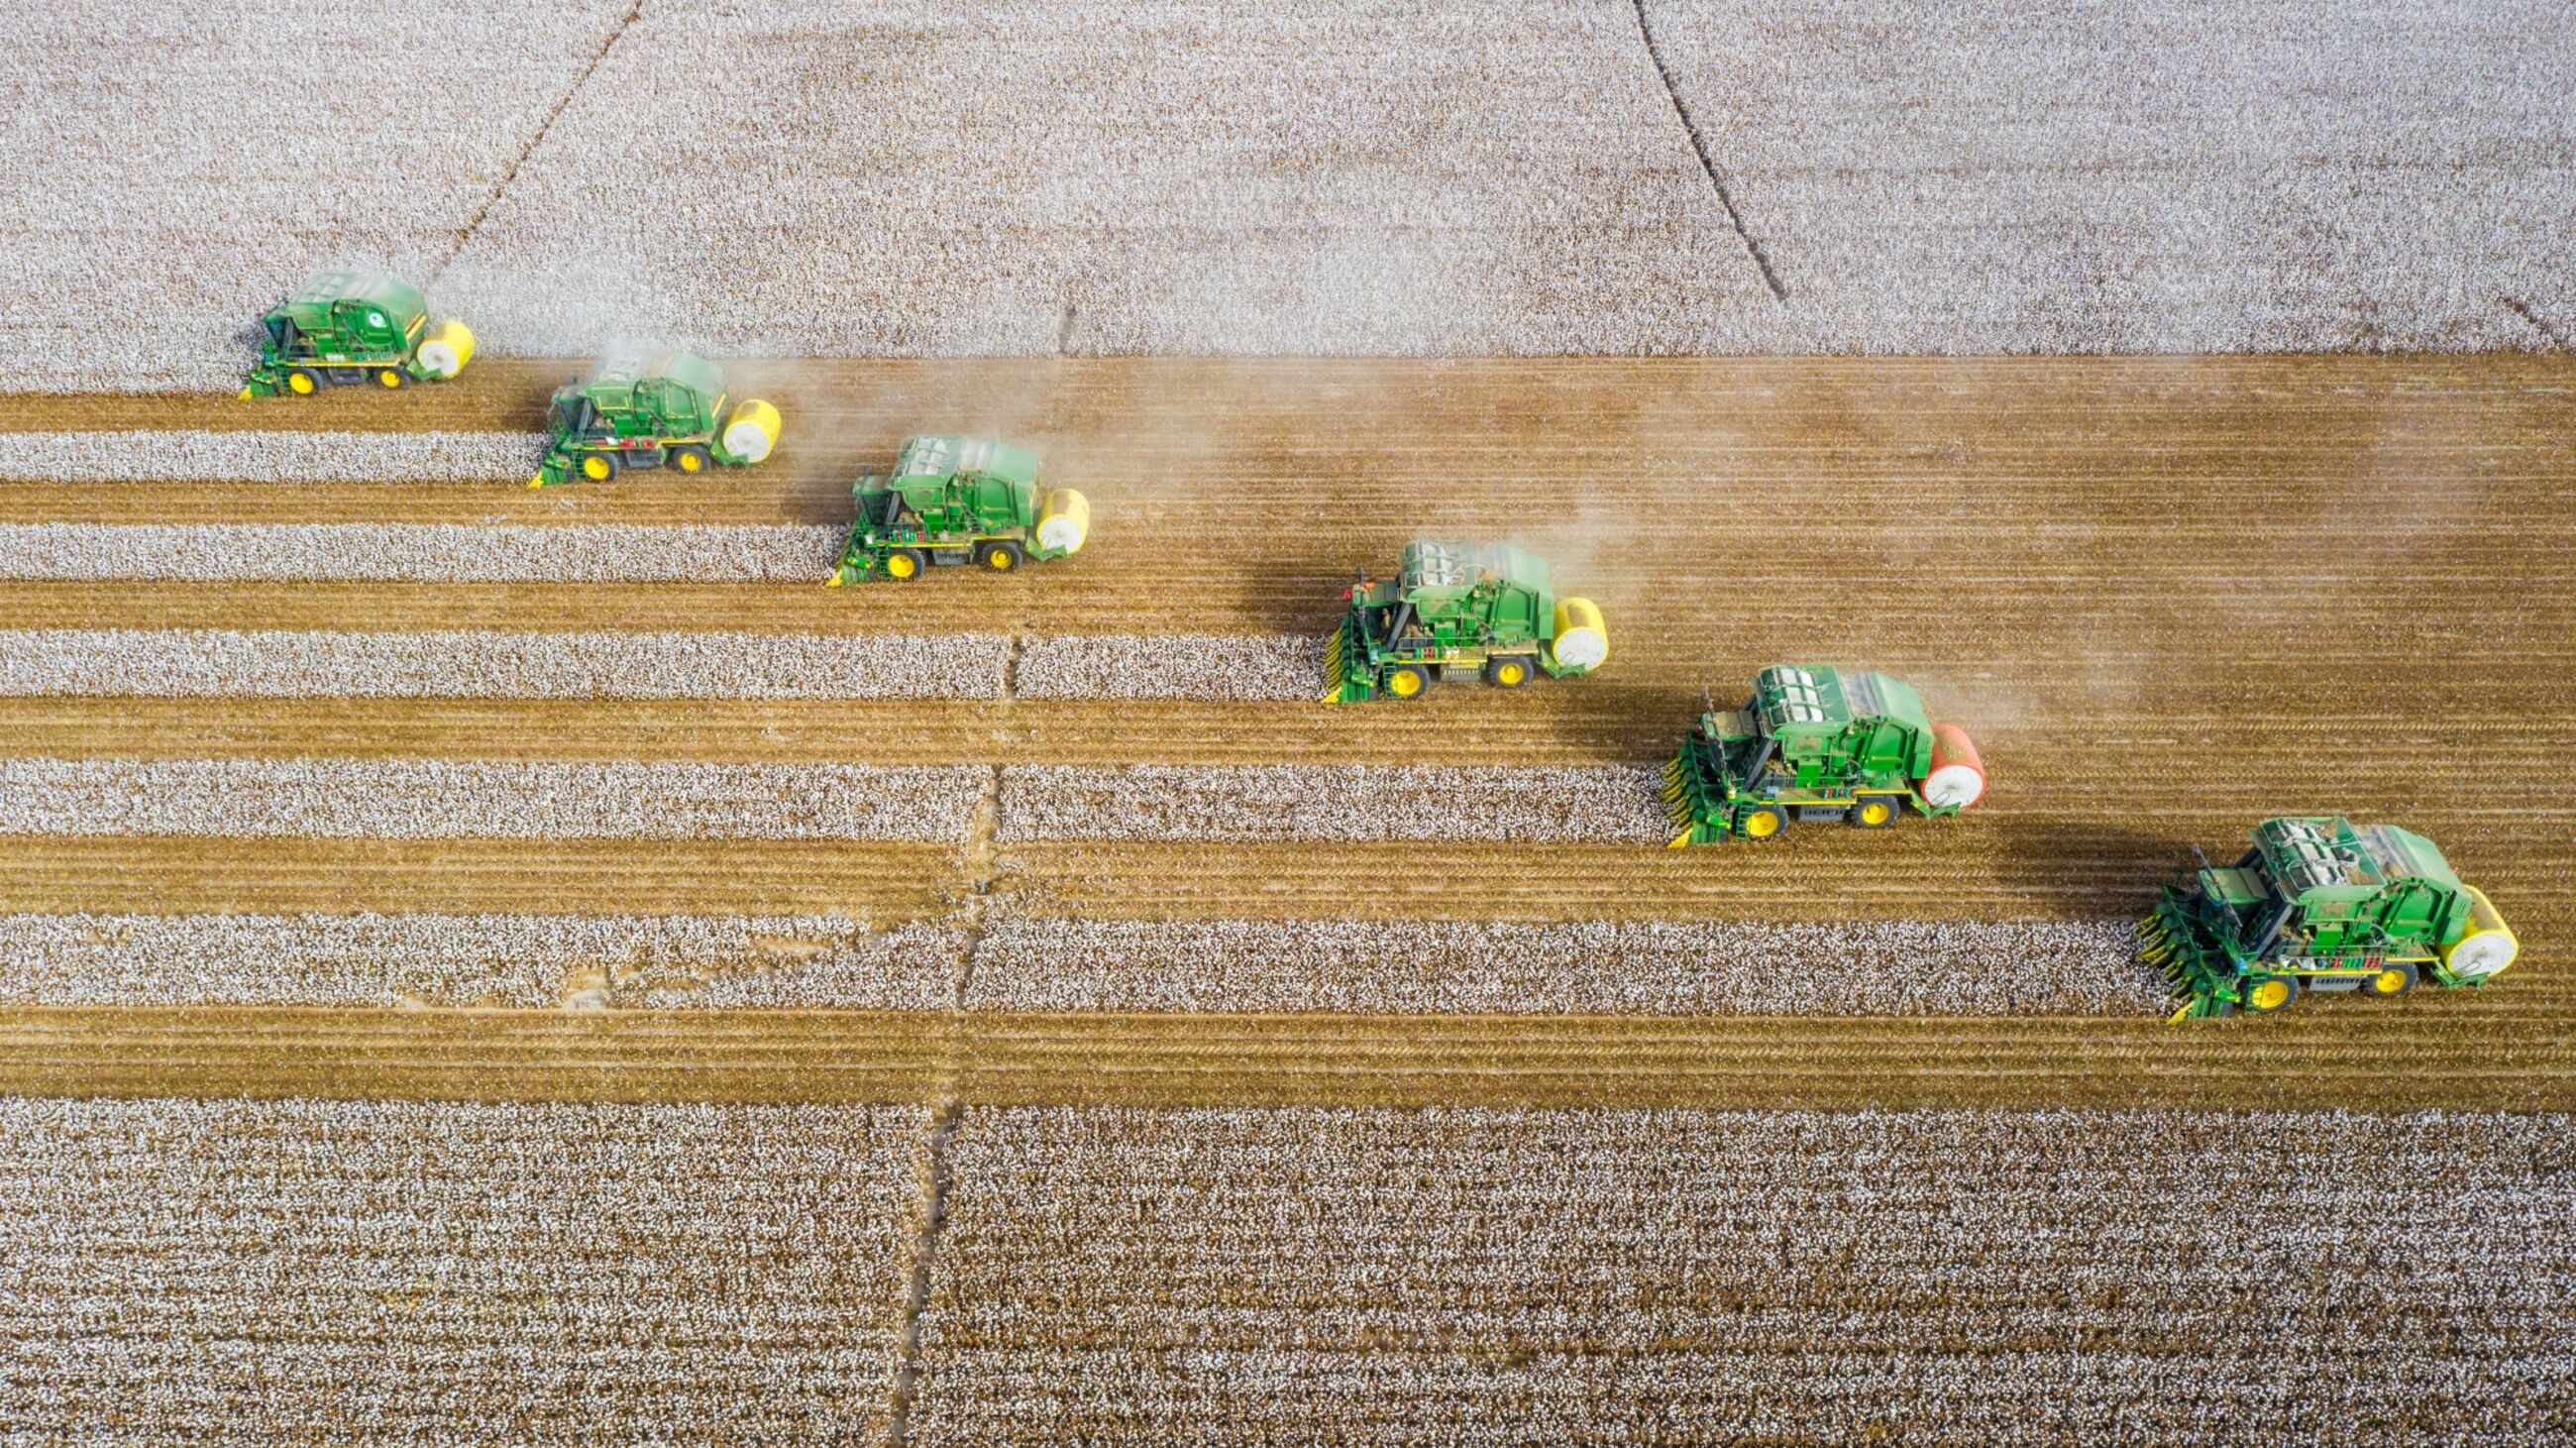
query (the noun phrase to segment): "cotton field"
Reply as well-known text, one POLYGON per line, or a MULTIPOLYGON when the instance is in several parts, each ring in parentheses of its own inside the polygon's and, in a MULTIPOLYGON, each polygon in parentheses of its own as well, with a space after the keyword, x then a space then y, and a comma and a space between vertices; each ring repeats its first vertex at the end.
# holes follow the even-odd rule
POLYGON ((1322 639, 1303 635, 1199 635, 1068 635, 1028 639, 1014 676, 1014 697, 1037 699, 1193 699, 1225 702, 1312 701, 1322 694, 1322 639))
POLYGON ((8 1263, 0 1304, 0 1421, 29 1442, 556 1441, 660 1438, 682 1423, 706 1438, 864 1440, 881 1431, 906 1279, 925 1113, 911 1108, 0 1100, 0 1262, 8 1263))
POLYGON ((169 429, 149 431, 13 433, 0 450, 0 482, 90 483, 228 481, 278 483, 355 483, 523 482, 535 472, 547 439, 537 434, 458 432, 376 433, 169 429))
POLYGON ((0 630, 0 695, 35 696, 322 698, 765 699, 989 698, 1000 695, 1012 642, 999 635, 791 635, 728 633, 506 633, 487 631, 372 633, 193 630, 0 630))
POLYGON ((612 523, 548 526, 413 523, 165 524, 0 523, 0 580, 226 582, 270 580, 467 583, 817 583, 829 575, 846 535, 845 528, 799 525, 641 525, 612 523))
POLYGON ((1878 1113, 1156 1111, 970 1109, 950 1142, 946 1215, 925 1316, 912 1443, 1301 1441, 1438 1433, 1441 1441, 1768 1441, 2356 1445, 2415 1440, 2533 1442, 2560 1437, 2576 1411, 2576 1280, 2562 1248, 2576 1193, 2568 1120, 2556 1116, 2010 1112, 1878 1113))
POLYGON ((420 839, 472 837, 516 838, 961 840, 990 771, 968 765, 938 767, 620 762, 385 760, 112 760, 0 759, 0 833, 39 835, 163 835, 420 839))
POLYGON ((1347 842, 1446 839, 1666 842, 1672 833, 1658 797, 1657 769, 1619 766, 1141 765, 1118 768, 1012 764, 1002 771, 998 837, 1004 840, 1078 839, 1123 841, 1289 839, 1347 842))
POLYGON ((826 1004, 844 1007, 933 1009, 948 1005, 964 939, 955 931, 920 924, 879 931, 843 916, 360 915, 0 915, 0 1003, 59 1006, 240 1005, 556 1007, 578 1005, 697 1008, 826 1004))
POLYGON ((1238 920, 1204 922, 1104 921, 1004 918, 988 922, 976 947, 969 1006, 997 1010, 1319 1011, 1434 1013, 1535 1012, 1690 1015, 1897 1015, 2160 1014, 2169 1007, 2162 977, 2135 961, 2130 922, 1863 921, 1804 924, 1596 920, 1532 926, 1463 921, 1238 920))

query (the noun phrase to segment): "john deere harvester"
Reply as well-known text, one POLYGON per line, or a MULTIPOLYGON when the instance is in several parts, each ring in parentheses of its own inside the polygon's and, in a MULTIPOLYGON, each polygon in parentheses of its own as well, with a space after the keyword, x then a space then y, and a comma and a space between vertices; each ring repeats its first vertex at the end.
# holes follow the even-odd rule
POLYGON ((2431 840, 2391 825, 2357 826, 2338 816, 2267 818, 2252 830, 2253 847, 2228 868, 2203 867, 2186 882, 2168 885, 2140 930, 2143 958, 2161 968, 2181 1002, 2172 1020, 2283 1010, 2307 991, 2355 991, 2378 997, 2400 997, 2427 976, 2445 986, 2484 986, 2514 961, 2519 942, 2485 894, 2461 882, 2431 840))
POLYGON ((464 324, 452 319, 430 320, 421 290, 388 276, 336 270, 316 277, 263 316, 262 360, 249 372, 240 396, 311 395, 326 386, 371 383, 391 390, 412 381, 450 380, 473 355, 474 338, 464 324))
POLYGON ((1969 736, 1955 724, 1931 724, 1915 689, 1887 675, 1814 665, 1774 665, 1757 673, 1747 704, 1733 710, 1710 709, 1700 717, 1667 770, 1663 796, 1676 829, 1673 847, 1737 838, 1766 839, 1780 835, 1793 820, 1841 822, 1863 829, 1894 825, 1909 807, 1927 816, 1948 817, 1977 802, 1986 787, 1981 761, 1969 736))
POLYGON ((562 482, 574 477, 603 482, 631 470, 666 467, 683 474, 701 474, 716 464, 741 466, 762 462, 775 447, 782 422, 776 407, 762 400, 730 401, 722 369, 707 360, 685 352, 623 352, 601 360, 586 378, 555 391, 548 414, 553 441, 530 488, 562 482))
POLYGON ((1397 579, 1373 582, 1364 572, 1345 596, 1348 607, 1342 626, 1326 647, 1324 704, 1356 702, 1382 695, 1403 699, 1418 697, 1437 679, 1474 676, 1493 687, 1518 688, 1539 672, 1554 678, 1588 673, 1607 660, 1606 626, 1598 608, 1586 598, 1554 596, 1547 560, 1510 545, 1425 540, 1407 545, 1397 579))
POLYGON ((994 440, 922 434, 905 440, 891 473, 867 473, 853 487, 856 521, 829 587, 879 577, 906 582, 917 580, 928 566, 974 563, 992 572, 1010 572, 1029 560, 1053 560, 1079 551, 1086 541, 1090 511, 1084 494, 1069 488, 1042 490, 1037 483, 1035 458, 1029 451, 994 440))

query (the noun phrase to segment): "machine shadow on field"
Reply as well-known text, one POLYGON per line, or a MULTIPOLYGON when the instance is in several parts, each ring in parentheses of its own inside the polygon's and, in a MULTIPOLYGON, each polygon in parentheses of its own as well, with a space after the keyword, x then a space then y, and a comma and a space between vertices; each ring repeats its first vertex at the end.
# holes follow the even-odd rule
POLYGON ((1997 883, 2051 914, 2071 917, 2144 914, 2159 888, 2195 866, 2190 841, 2180 829, 2167 833, 2144 831, 2121 824, 2081 819, 2045 818, 2015 821, 1997 833, 1995 864, 1997 883))

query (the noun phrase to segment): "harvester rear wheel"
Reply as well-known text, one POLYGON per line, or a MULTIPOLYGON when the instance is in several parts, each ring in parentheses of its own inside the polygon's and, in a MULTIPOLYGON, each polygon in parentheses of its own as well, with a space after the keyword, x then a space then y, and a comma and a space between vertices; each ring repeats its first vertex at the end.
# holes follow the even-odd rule
POLYGON ((310 369, 294 368, 285 375, 286 390, 298 396, 309 396, 317 392, 322 384, 320 375, 310 369))
POLYGON ((986 542, 977 547, 976 556, 979 565, 988 571, 1005 573, 1015 570, 1024 556, 1017 544, 1004 540, 986 542))
POLYGON ((378 371, 377 380, 380 386, 388 390, 395 390, 403 386, 406 379, 404 374, 399 368, 383 368, 378 371))
POLYGON ((1531 662, 1525 657, 1511 656, 1490 658, 1483 669, 1483 681, 1490 686, 1505 689, 1518 688, 1525 684, 1533 672, 1531 662))
POLYGON ((1888 796, 1864 796, 1855 800, 1848 815, 1849 822, 1856 828, 1871 829, 1886 828, 1896 823, 1901 816, 1901 806, 1895 798, 1888 796))
POLYGON ((694 445, 685 445, 672 449, 666 461, 667 466, 683 474, 695 476, 705 473, 712 465, 712 456, 706 448, 694 445))
POLYGON ((1779 806, 1766 804, 1753 807, 1739 818, 1738 829, 1743 836, 1753 839, 1768 839, 1778 835, 1786 828, 1788 817, 1786 811, 1779 806))
POLYGON ((897 549, 887 554, 883 561, 883 571, 889 579, 900 582, 915 581, 920 577, 926 565, 924 555, 917 549, 897 549))
POLYGON ((2284 1009, 2294 1002, 2300 994, 2300 984, 2295 976, 2270 976, 2255 979, 2246 986, 2243 997, 2245 1009, 2251 1013, 2269 1013, 2284 1009))
POLYGON ((579 463, 579 472, 583 478, 593 481, 606 481, 614 478, 620 469, 619 459, 615 454, 600 452, 584 454, 579 463))
POLYGON ((2417 968, 2412 962, 2400 962, 2388 965, 2367 981, 2368 994, 2378 997, 2393 997, 2402 995, 2413 989, 2420 979, 2417 968))
POLYGON ((1400 699, 1410 699, 1418 697, 1424 693, 1430 680, 1428 670, 1418 665, 1405 664, 1390 668, 1384 677, 1383 689, 1389 696, 1400 699))

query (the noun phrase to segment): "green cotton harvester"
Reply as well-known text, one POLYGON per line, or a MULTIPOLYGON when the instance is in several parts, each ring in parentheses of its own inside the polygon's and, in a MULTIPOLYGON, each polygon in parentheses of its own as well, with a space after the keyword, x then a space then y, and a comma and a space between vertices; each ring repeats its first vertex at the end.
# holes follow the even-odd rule
POLYGON ((555 391, 547 413, 552 440, 531 489, 579 478, 604 482, 626 471, 666 467, 684 475, 702 474, 714 465, 743 466, 766 460, 777 443, 782 423, 777 408, 763 400, 730 401, 722 369, 702 358, 686 352, 622 352, 601 360, 585 378, 555 391))
POLYGON ((1733 710, 1707 709, 1665 771, 1663 798, 1677 832, 1673 847, 1737 838, 1766 839, 1780 835, 1793 820, 1841 822, 1864 829, 1896 824, 1908 806, 1930 817, 1952 816, 1981 799, 1987 785, 1981 759, 1967 733, 1956 724, 1932 724, 1914 688, 1884 674, 1785 663, 1760 670, 1746 704, 1733 710))
POLYGON ((879 577, 910 583, 931 566, 974 563, 992 572, 1010 572, 1028 560, 1048 561, 1080 551, 1087 539, 1090 509, 1084 494, 1070 488, 1042 489, 1036 480, 1036 460, 1029 451, 996 440, 921 434, 903 442, 891 473, 869 472, 854 485, 855 522, 829 587, 879 577))
POLYGON ((286 395, 309 396, 326 386, 368 383, 392 390, 410 381, 442 381, 454 378, 474 353, 474 337, 462 322, 451 319, 431 320, 422 291, 390 276, 338 270, 315 277, 262 316, 262 360, 248 373, 240 398, 286 395))
POLYGON ((2392 825, 2356 826, 2340 816, 2267 818, 2252 830, 2253 846, 2229 868, 2203 867, 2186 882, 2165 886, 2155 910, 2140 926, 2142 957, 2162 970, 2181 1002, 2172 1020, 2283 1010, 2306 991, 2357 991, 2382 998, 2404 995, 2427 975, 2444 986, 2483 986, 2514 961, 2519 942, 2485 894, 2461 882, 2431 840, 2392 825))
POLYGON ((1472 675, 1497 688, 1517 688, 1539 672, 1555 678, 1590 673, 1606 660, 1609 648, 1603 615, 1590 600, 1554 596, 1547 560, 1509 545, 1425 540, 1407 545, 1397 579, 1373 582, 1365 572, 1345 595, 1348 606, 1343 623, 1326 647, 1324 704, 1357 702, 1381 695, 1402 699, 1417 698, 1437 679, 1472 675))

